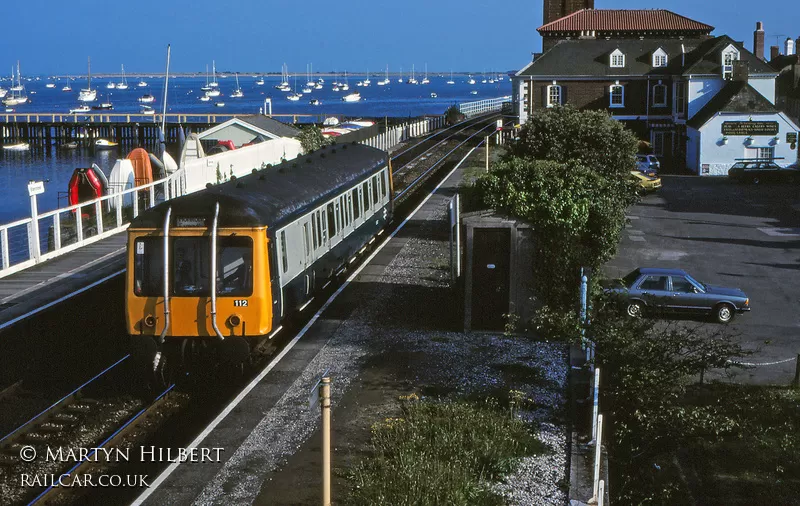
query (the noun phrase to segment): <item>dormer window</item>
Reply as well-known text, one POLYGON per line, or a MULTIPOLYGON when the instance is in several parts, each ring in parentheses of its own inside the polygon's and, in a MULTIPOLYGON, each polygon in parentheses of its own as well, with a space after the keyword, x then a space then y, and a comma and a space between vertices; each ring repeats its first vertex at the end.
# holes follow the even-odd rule
POLYGON ((610 67, 615 68, 620 68, 625 67, 625 55, 618 49, 611 53, 610 58, 610 67))
POLYGON ((733 75, 733 62, 739 60, 739 51, 734 45, 730 44, 721 52, 722 76, 725 80, 732 79, 733 75))
POLYGON ((662 48, 658 48, 653 54, 652 61, 652 66, 655 68, 662 67, 666 67, 668 62, 668 55, 662 48))

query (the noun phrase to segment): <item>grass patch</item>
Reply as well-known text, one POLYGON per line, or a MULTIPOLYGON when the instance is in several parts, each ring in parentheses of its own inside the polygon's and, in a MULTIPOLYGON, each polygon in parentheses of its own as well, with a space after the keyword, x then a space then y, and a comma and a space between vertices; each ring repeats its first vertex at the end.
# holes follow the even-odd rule
POLYGON ((349 473, 351 491, 344 504, 355 505, 391 504, 396 505, 499 505, 504 503, 502 497, 490 491, 486 484, 513 470, 517 458, 547 451, 546 447, 531 434, 529 427, 494 400, 484 400, 480 402, 457 401, 447 402, 425 400, 402 404, 402 417, 388 419, 373 426, 369 450, 372 455, 355 466, 349 473))

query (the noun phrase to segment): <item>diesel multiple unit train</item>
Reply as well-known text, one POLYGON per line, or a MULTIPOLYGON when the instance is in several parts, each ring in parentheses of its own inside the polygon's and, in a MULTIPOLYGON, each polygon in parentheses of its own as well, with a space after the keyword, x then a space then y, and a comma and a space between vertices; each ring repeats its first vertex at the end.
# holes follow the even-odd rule
POLYGON ((332 145, 314 152, 192 194, 170 200, 141 213, 128 228, 126 288, 126 324, 134 349, 140 357, 147 357, 157 369, 184 363, 203 349, 213 349, 215 360, 231 364, 243 364, 253 346, 280 326, 282 321, 300 309, 330 280, 346 268, 349 262, 383 231, 392 214, 393 182, 387 153, 361 144, 332 145))

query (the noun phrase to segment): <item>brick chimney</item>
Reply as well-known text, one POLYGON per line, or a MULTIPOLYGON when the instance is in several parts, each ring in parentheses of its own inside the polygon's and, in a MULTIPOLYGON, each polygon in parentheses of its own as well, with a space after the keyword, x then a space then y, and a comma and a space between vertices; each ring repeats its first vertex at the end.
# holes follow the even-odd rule
POLYGON ((770 46, 770 61, 780 56, 780 51, 778 46, 770 46))
POLYGON ((759 21, 756 25, 756 29, 754 32, 754 38, 753 51, 755 56, 762 60, 764 59, 764 47, 765 33, 763 29, 763 23, 759 21))
POLYGON ((784 54, 788 56, 796 54, 795 53, 794 40, 790 38, 787 38, 785 42, 784 48, 785 50, 784 54))

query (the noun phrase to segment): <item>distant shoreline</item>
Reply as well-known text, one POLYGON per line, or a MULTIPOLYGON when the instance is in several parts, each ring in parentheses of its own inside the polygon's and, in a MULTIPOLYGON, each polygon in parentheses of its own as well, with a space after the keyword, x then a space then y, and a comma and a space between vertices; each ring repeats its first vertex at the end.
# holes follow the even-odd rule
MULTIPOLYGON (((61 79, 71 78, 76 79, 87 79, 87 74, 61 74, 52 76, 36 75, 30 77, 38 77, 42 79, 54 78, 61 79)), ((164 74, 158 73, 126 73, 125 78, 164 78, 164 74)), ((192 73, 176 73, 170 74, 170 78, 206 78, 206 72, 196 72, 192 73)), ((254 76, 265 77, 281 77, 281 73, 273 72, 262 73, 254 72, 237 72, 242 77, 250 77, 254 76)), ((316 78, 321 77, 325 78, 343 76, 343 72, 313 72, 312 77, 316 78)), ((99 73, 92 74, 92 78, 122 78, 122 73, 99 73)), ((484 72, 452 72, 453 77, 474 76, 472 77, 483 76, 484 72)), ((429 72, 427 77, 450 77, 450 71, 446 73, 440 72, 429 72)), ((402 76, 409 77, 411 72, 390 72, 388 76, 397 78, 402 76)), ((219 72, 215 75, 233 78, 236 73, 232 72, 219 72)), ((379 78, 387 74, 384 72, 370 72, 368 76, 379 78)), ((367 72, 348 72, 348 76, 366 76, 367 72)), ((492 77, 497 76, 508 77, 508 73, 493 73, 485 74, 492 77)), ((306 73, 292 73, 289 77, 304 77, 306 73)), ((424 76, 424 73, 415 72, 415 76, 424 76)))

